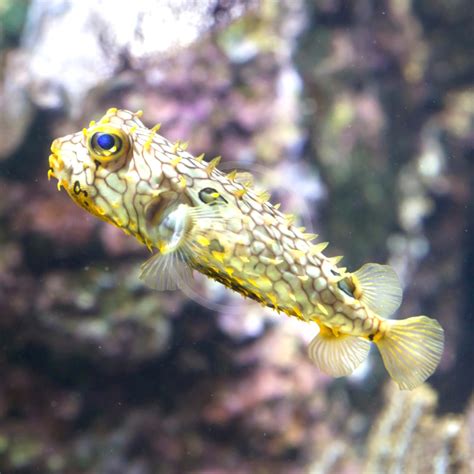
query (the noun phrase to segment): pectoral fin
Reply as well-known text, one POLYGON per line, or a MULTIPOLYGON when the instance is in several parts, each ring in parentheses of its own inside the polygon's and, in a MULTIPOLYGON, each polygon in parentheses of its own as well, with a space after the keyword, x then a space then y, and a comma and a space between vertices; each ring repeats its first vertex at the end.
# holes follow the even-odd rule
POLYGON ((179 288, 188 288, 192 282, 192 270, 186 261, 185 255, 180 250, 168 253, 157 253, 147 260, 141 267, 141 272, 139 278, 145 282, 147 286, 160 291, 169 290, 175 290, 179 288))
POLYGON ((360 337, 342 334, 337 336, 323 326, 320 332, 310 343, 308 347, 308 356, 317 367, 325 373, 334 377, 339 377, 351 374, 367 357, 370 347, 370 342, 360 337))
POLYGON ((161 231, 161 220, 156 225, 158 243, 156 245, 159 251, 142 265, 140 277, 150 288, 161 290, 189 289, 192 282, 192 268, 191 261, 195 259, 202 259, 209 256, 211 242, 207 236, 212 235, 227 235, 226 228, 229 219, 234 216, 226 217, 226 206, 220 205, 216 206, 204 205, 193 207, 181 204, 175 211, 176 215, 170 214, 164 216, 171 219, 170 223, 172 231, 171 235, 164 235, 161 231))

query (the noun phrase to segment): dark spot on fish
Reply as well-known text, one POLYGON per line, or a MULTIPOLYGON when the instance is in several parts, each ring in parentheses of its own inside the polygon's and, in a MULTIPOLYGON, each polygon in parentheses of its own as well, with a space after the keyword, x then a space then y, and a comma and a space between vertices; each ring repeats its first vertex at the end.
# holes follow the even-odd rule
POLYGON ((337 283, 338 287, 338 288, 346 294, 351 297, 354 297, 353 291, 354 291, 353 285, 352 285, 348 278, 341 280, 337 283))
POLYGON ((207 187, 202 189, 199 193, 199 198, 202 202, 206 204, 213 205, 220 203, 227 203, 226 199, 221 196, 219 192, 215 189, 213 188, 207 187))
POLYGON ((375 335, 374 334, 370 334, 368 337, 369 340, 372 341, 374 340, 375 335))
POLYGON ((99 168, 101 163, 97 160, 94 160, 94 162, 97 168, 99 168))
POLYGON ((225 251, 225 249, 220 243, 217 239, 213 239, 210 243, 209 245, 209 249, 212 251, 223 252, 225 251))
POLYGON ((77 195, 79 195, 81 191, 80 183, 79 181, 75 181, 73 188, 74 193, 77 195))
POLYGON ((82 189, 80 185, 79 181, 75 181, 73 188, 73 190, 76 195, 80 195, 81 194, 85 197, 89 196, 88 195, 88 192, 82 189))

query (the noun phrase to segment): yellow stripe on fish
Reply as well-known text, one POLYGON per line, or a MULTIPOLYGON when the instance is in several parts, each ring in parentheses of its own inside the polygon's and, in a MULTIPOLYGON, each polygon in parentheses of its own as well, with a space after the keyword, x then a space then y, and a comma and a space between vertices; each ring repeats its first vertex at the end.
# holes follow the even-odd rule
POLYGON ((245 296, 304 321, 317 323, 321 331, 308 346, 308 355, 317 367, 335 377, 348 375, 366 359, 372 341, 377 345, 389 374, 402 389, 411 389, 419 385, 435 371, 443 352, 444 334, 438 322, 425 316, 418 316, 399 321, 386 319, 398 309, 402 298, 401 286, 392 267, 368 263, 352 274, 337 266, 340 257, 328 258, 323 253, 328 243, 312 243, 316 236, 294 226, 292 216, 285 215, 269 202, 269 194, 254 192, 251 174, 234 171, 226 175, 218 170, 220 156, 207 163, 202 156, 196 158, 186 151, 187 144, 170 142, 158 133, 159 125, 148 130, 140 119, 141 114, 113 108, 101 120, 78 132, 55 140, 51 147, 49 177, 55 177, 77 204, 94 215, 122 229, 156 252, 142 267, 141 278, 150 286, 161 290, 183 288, 190 284, 193 269, 200 272, 245 296))

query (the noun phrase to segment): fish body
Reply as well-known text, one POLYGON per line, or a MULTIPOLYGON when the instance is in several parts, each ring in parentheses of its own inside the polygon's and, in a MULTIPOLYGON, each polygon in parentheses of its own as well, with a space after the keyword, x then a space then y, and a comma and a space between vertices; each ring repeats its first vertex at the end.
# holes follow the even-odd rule
POLYGON ((58 179, 58 188, 64 187, 73 200, 87 211, 133 235, 155 253, 142 267, 141 278, 152 287, 162 290, 188 287, 193 269, 264 305, 304 321, 317 323, 321 330, 308 347, 309 358, 322 370, 334 376, 348 375, 366 358, 372 341, 378 346, 388 372, 402 389, 411 389, 423 382, 437 368, 443 349, 443 330, 436 321, 425 316, 419 316, 400 321, 386 319, 398 309, 402 296, 401 287, 395 272, 387 265, 367 264, 353 274, 338 266, 339 257, 326 257, 323 252, 327 243, 313 243, 314 237, 292 223, 292 217, 284 214, 268 201, 268 194, 255 191, 248 173, 232 172, 226 175, 217 169, 219 158, 207 162, 186 152, 186 144, 171 142, 157 133, 159 126, 149 129, 140 120, 141 114, 110 108, 100 121, 79 132, 55 140, 51 147, 49 175, 58 179))

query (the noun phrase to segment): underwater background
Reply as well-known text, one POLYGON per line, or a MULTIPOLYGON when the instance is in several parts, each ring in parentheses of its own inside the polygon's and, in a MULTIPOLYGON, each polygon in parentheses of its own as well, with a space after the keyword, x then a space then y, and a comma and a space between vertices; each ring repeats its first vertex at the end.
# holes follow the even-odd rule
POLYGON ((462 473, 474 473, 474 16, 470 0, 158 0, 154 1, 0 0, 0 473, 206 474, 462 473), (351 377, 334 379, 319 372, 306 357, 306 345, 316 329, 267 310, 202 277, 196 277, 197 302, 179 292, 155 293, 138 280, 139 267, 149 253, 133 239, 84 212, 47 180, 49 146, 54 138, 76 131, 101 116, 109 106, 143 111, 146 125, 162 122, 161 134, 172 140, 186 140, 191 154, 222 155, 221 169, 249 170, 285 211, 298 215, 301 224, 330 242, 327 255, 345 255, 343 263, 352 271, 367 262, 391 263, 401 278, 405 291, 400 315, 426 314, 439 320, 446 332, 445 353, 438 369, 425 385, 411 392, 399 391, 388 378, 377 353, 351 377))

